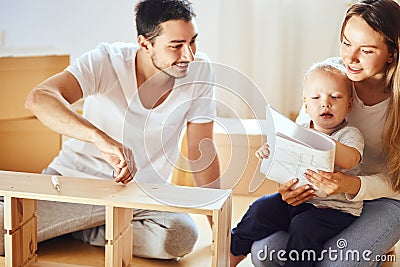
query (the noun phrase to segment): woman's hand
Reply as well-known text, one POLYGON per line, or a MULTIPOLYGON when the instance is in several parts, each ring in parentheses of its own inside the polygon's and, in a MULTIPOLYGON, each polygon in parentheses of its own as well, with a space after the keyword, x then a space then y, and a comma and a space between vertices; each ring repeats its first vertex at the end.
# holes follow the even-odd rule
POLYGON ((320 170, 316 172, 312 170, 307 170, 304 175, 308 181, 316 186, 322 190, 329 195, 342 193, 357 194, 361 186, 361 182, 359 178, 355 176, 347 175, 339 171, 334 171, 333 173, 320 170))
POLYGON ((299 182, 297 178, 295 178, 283 184, 280 184, 279 187, 278 191, 281 195, 282 196, 282 200, 293 206, 296 206, 301 204, 311 199, 315 196, 314 194, 315 190, 309 185, 304 185, 295 189, 290 189, 299 182))

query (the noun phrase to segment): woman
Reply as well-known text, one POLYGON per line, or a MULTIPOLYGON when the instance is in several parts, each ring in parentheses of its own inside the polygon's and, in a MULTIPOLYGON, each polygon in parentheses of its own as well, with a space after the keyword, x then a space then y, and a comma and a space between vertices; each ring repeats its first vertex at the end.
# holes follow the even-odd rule
MULTIPOLYGON (((348 77, 353 81, 355 92, 355 99, 352 112, 348 115, 348 121, 360 129, 365 139, 364 157, 356 176, 346 175, 338 171, 331 176, 310 171, 306 176, 309 181, 332 194, 345 193, 348 199, 356 201, 364 200, 364 209, 361 217, 341 233, 328 241, 325 245, 326 253, 317 266, 376 266, 382 257, 400 238, 400 108, 400 77, 399 54, 400 32, 400 5, 393 0, 363 0, 349 8, 342 26, 340 54, 347 71, 348 77)), ((280 232, 254 243, 252 247, 252 261, 255 266, 278 266, 278 262, 282 264, 285 257, 277 252, 285 248, 287 233, 280 232)), ((284 201, 295 206, 305 202, 313 197, 312 193, 304 186, 294 190, 289 189, 297 182, 292 181, 280 186, 279 191, 284 201)), ((298 118, 305 117, 302 113, 298 118)))

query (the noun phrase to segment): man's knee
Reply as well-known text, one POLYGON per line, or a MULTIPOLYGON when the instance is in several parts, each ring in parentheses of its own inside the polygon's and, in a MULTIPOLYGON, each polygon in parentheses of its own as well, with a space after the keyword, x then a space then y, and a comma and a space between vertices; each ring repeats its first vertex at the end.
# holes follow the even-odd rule
POLYGON ((133 226, 133 254, 140 257, 164 259, 173 259, 181 257, 191 252, 198 238, 198 232, 197 227, 190 215, 182 213, 176 213, 149 211, 143 210, 136 214, 132 222, 133 226))
POLYGON ((189 215, 184 214, 188 216, 183 216, 178 218, 171 223, 170 227, 167 232, 164 244, 165 248, 165 251, 169 254, 174 258, 182 257, 192 251, 197 240, 199 235, 196 225, 189 215))

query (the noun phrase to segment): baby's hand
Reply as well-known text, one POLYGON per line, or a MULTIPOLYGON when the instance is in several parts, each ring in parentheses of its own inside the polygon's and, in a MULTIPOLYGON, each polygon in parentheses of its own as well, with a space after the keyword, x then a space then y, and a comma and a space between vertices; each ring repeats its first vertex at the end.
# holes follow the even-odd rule
POLYGON ((269 158, 270 152, 269 147, 267 143, 264 143, 262 147, 261 147, 255 152, 255 156, 259 159, 265 159, 269 158))

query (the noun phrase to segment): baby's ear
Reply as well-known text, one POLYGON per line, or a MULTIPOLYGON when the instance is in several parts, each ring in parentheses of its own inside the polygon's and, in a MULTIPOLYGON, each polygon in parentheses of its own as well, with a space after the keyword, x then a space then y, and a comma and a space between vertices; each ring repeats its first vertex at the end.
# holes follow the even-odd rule
POLYGON ((306 97, 303 97, 303 101, 304 109, 306 113, 307 115, 308 113, 308 106, 306 102, 306 97))
POLYGON ((349 99, 348 108, 348 113, 352 110, 353 102, 354 97, 352 97, 349 99))

